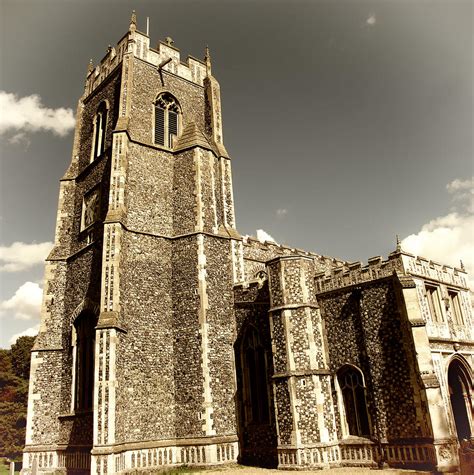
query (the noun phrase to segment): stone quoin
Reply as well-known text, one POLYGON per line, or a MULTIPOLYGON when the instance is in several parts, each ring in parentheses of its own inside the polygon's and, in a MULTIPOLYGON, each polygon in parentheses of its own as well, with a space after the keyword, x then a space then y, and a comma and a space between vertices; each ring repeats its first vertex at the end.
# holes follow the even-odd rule
POLYGON ((235 462, 289 470, 349 466, 414 468, 459 473, 473 473, 472 386, 474 343, 473 318, 466 271, 406 253, 399 244, 386 260, 374 256, 364 265, 241 236, 236 228, 230 158, 224 145, 220 90, 212 71, 208 48, 204 60, 189 57, 183 63, 171 37, 151 48, 149 36, 138 30, 134 12, 127 32, 96 66, 89 64, 83 96, 79 100, 71 164, 61 180, 54 247, 47 259, 40 329, 32 353, 23 473, 151 473, 181 465, 208 466, 235 462))

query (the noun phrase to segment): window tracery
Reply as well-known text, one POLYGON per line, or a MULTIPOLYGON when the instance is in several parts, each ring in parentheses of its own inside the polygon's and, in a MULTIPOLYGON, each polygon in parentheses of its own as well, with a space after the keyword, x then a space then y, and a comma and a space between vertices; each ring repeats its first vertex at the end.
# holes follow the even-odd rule
POLYGON ((339 370, 337 377, 342 394, 346 418, 349 434, 362 437, 370 435, 369 421, 365 395, 365 386, 363 376, 361 371, 351 366, 345 366, 339 370))
POLYGON ((154 143, 160 145, 170 148, 172 148, 174 139, 179 135, 180 131, 181 112, 179 104, 176 98, 169 93, 166 92, 159 95, 155 102, 154 111, 155 109, 154 124, 154 143))

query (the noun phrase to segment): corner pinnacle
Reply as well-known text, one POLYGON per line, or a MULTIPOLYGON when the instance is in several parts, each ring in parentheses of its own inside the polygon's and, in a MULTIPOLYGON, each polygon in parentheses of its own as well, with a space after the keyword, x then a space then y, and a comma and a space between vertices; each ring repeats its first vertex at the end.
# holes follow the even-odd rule
POLYGON ((465 267, 463 262, 460 258, 460 269, 465 272, 465 267))
POLYGON ((88 75, 92 72, 94 68, 93 67, 93 61, 91 58, 88 65, 87 73, 88 75))
POLYGON ((211 76, 211 58, 209 49, 208 45, 206 45, 205 56, 206 67, 207 75, 210 76, 211 76))
POLYGON ((135 10, 132 10, 131 18, 130 21, 130 25, 129 30, 132 31, 132 30, 135 31, 136 29, 137 19, 135 10))
POLYGON ((399 236, 400 235, 396 235, 396 252, 402 252, 401 243, 399 236))

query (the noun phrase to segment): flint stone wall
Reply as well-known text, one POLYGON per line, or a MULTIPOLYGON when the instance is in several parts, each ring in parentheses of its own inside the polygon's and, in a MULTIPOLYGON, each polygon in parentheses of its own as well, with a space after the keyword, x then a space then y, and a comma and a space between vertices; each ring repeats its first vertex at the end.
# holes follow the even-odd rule
MULTIPOLYGON (((345 289, 318 295, 318 299, 326 328, 331 371, 336 372, 345 364, 355 365, 363 371, 365 379, 368 410, 374 435, 378 431, 381 437, 389 440, 421 437, 422 435, 415 413, 415 389, 411 383, 409 361, 402 320, 398 307, 393 280, 388 279, 368 283, 357 289, 345 289)), ((338 416, 338 437, 343 438, 338 416)))

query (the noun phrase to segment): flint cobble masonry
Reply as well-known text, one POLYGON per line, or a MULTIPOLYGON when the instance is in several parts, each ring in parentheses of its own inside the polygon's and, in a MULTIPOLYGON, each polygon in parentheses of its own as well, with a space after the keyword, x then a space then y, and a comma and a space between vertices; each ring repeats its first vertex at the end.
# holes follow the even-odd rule
POLYGON ((213 75, 209 50, 202 61, 191 56, 183 62, 170 37, 153 48, 149 37, 138 30, 134 13, 127 32, 96 66, 89 64, 83 96, 79 100, 71 164, 60 182, 55 243, 46 263, 40 331, 33 348, 23 473, 120 473, 155 472, 179 465, 207 466, 237 462, 290 470, 388 465, 455 473, 472 471, 472 369, 474 349, 473 319, 465 269, 450 267, 404 252, 399 244, 386 260, 375 256, 365 265, 242 236, 236 228, 230 157, 224 145, 219 84, 213 75))

